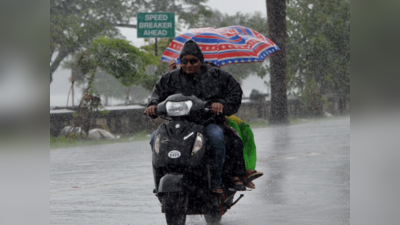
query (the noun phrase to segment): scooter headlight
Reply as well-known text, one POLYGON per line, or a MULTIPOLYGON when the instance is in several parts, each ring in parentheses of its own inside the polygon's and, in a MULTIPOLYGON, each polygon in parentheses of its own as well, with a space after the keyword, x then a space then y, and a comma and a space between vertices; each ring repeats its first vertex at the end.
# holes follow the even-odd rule
POLYGON ((193 104, 192 101, 188 100, 190 101, 178 102, 172 102, 168 101, 166 104, 166 109, 169 116, 179 116, 188 115, 193 104))
POLYGON ((157 135, 155 141, 154 145, 154 149, 157 154, 158 155, 159 155, 160 145, 160 135, 157 135))
POLYGON ((191 155, 193 155, 197 153, 202 147, 204 142, 203 135, 201 133, 197 133, 197 134, 194 145, 192 151, 191 155))

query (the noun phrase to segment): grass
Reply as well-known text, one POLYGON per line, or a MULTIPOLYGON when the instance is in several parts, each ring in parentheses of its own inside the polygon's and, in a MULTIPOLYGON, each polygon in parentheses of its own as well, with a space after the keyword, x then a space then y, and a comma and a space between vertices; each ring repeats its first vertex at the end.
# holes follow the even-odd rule
MULTIPOLYGON (((324 117, 318 118, 306 118, 308 119, 300 118, 295 118, 291 117, 289 118, 290 122, 290 125, 294 125, 298 124, 314 122, 323 121, 335 120, 344 118, 348 118, 351 116, 349 115, 345 115, 341 116, 324 117)), ((259 121, 254 121, 248 122, 251 128, 263 128, 271 126, 267 120, 261 120, 259 121)))
POLYGON ((253 121, 247 122, 250 126, 252 128, 261 128, 268 127, 269 125, 269 121, 265 120, 262 120, 258 121, 253 121))
POLYGON ((313 122, 328 121, 340 119, 350 118, 350 115, 344 115, 342 116, 334 116, 330 117, 314 118, 302 119, 304 118, 290 118, 290 124, 292 125, 306 123, 313 122))
MULTIPOLYGON (((57 137, 50 137, 50 149, 67 148, 85 146, 98 145, 116 143, 130 142, 148 140, 150 139, 145 131, 143 131, 133 135, 120 138, 116 140, 102 140, 90 139, 79 137, 66 138, 65 136, 57 137)), ((292 125, 313 122, 334 120, 344 118, 349 118, 351 115, 347 115, 343 116, 339 116, 320 118, 312 118, 308 119, 296 118, 290 118, 290 125, 292 125)), ((248 122, 252 129, 257 128, 264 128, 270 126, 268 121, 264 120, 260 120, 258 121, 254 121, 248 122)))
POLYGON ((140 132, 130 136, 122 137, 116 140, 101 140, 84 138, 80 137, 76 137, 66 138, 65 136, 55 137, 51 136, 50 139, 50 149, 67 148, 84 146, 99 145, 116 143, 120 143, 138 141, 148 140, 150 139, 147 135, 145 131, 141 131, 143 132, 140 132))

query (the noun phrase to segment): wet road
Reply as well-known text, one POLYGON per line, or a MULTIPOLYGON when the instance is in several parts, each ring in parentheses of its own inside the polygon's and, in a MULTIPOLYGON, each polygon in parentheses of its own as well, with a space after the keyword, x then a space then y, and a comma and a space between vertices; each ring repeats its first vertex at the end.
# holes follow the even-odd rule
MULTIPOLYGON (((332 120, 287 126, 254 129, 258 157, 257 170, 264 172, 264 176, 255 181, 256 190, 243 192, 245 197, 222 218, 221 225, 233 225, 298 224, 302 225, 319 224, 350 224, 350 117, 332 120)), ((104 224, 109 225, 114 224, 133 225, 166 224, 158 201, 152 192, 153 186, 151 164, 151 155, 147 141, 128 143, 119 143, 107 145, 50 150, 50 224, 104 224)), ((199 225, 207 224, 202 216, 188 216, 186 224, 199 225)))

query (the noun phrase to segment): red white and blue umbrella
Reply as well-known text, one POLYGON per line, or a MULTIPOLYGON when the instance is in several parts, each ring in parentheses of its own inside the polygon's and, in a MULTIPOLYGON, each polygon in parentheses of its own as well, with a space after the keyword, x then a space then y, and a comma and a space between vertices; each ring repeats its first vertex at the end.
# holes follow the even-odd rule
POLYGON ((278 46, 270 40, 255 30, 241 26, 231 26, 215 29, 210 27, 208 28, 199 28, 193 29, 176 37, 170 44, 162 56, 161 62, 168 62, 173 58, 177 64, 180 64, 179 55, 184 44, 191 39, 197 43, 202 51, 205 62, 210 62, 218 66, 222 66, 230 64, 262 62, 270 55, 280 50, 278 46))

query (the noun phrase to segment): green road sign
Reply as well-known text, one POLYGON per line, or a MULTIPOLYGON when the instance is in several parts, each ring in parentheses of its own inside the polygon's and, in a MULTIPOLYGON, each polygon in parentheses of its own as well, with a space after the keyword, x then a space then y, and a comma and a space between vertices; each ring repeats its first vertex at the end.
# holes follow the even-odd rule
POLYGON ((137 18, 137 37, 140 38, 171 37, 175 37, 175 22, 174 13, 138 13, 137 18))

